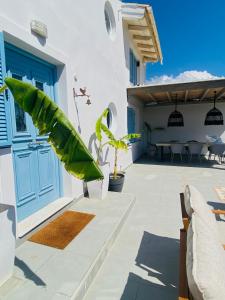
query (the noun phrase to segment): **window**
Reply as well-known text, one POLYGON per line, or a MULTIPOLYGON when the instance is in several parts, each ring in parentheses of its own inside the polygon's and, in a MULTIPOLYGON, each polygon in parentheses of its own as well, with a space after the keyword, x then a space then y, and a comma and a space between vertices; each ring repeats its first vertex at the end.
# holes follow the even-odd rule
POLYGON ((112 7, 109 1, 106 1, 104 11, 105 19, 105 23, 107 31, 109 35, 112 40, 115 38, 116 26, 115 18, 114 15, 112 7))
POLYGON ((139 63, 136 58, 132 50, 130 48, 130 82, 134 84, 135 85, 137 85, 138 81, 137 80, 137 70, 139 63))
MULTIPOLYGON (((19 132, 23 132, 27 131, 26 119, 24 110, 20 108, 20 107, 15 100, 14 103, 15 112, 16 126, 16 131, 19 132)), ((12 77, 18 80, 22 80, 22 76, 16 75, 17 74, 12 74, 12 77)))
MULTIPOLYGON (((128 107, 127 110, 127 126, 128 134, 135 133, 136 133, 136 114, 134 109, 130 107, 128 107)), ((136 141, 136 139, 131 139, 130 141, 131 143, 136 141)))
POLYGON ((107 121, 107 127, 110 129, 112 126, 112 112, 110 108, 108 108, 107 121))
POLYGON ((37 81, 36 80, 35 85, 39 90, 44 91, 44 86, 43 82, 37 81))

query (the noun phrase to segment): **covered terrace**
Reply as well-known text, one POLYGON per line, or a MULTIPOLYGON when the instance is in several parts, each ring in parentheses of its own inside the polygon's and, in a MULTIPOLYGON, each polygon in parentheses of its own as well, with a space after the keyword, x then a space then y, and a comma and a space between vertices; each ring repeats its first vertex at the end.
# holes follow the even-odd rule
MULTIPOLYGON (((168 154, 168 158, 171 159, 171 143, 183 144, 182 155, 184 155, 187 148, 187 143, 192 142, 201 144, 201 154, 205 155, 211 153, 207 151, 212 144, 221 144, 220 148, 224 147, 225 137, 225 128, 223 119, 225 115, 225 79, 214 80, 167 84, 138 86, 127 89, 129 103, 137 103, 143 109, 138 109, 136 118, 139 122, 139 128, 143 128, 145 132, 144 137, 144 150, 149 153, 149 147, 156 145, 157 147, 158 156, 162 155, 162 151, 168 154), (214 107, 214 101, 215 106, 218 110, 216 116, 207 115, 214 107), (171 122, 171 114, 175 111, 179 112, 178 116, 172 116, 172 125, 171 122), (212 120, 207 123, 206 118, 212 120)), ((187 159, 191 158, 186 151, 187 159)))

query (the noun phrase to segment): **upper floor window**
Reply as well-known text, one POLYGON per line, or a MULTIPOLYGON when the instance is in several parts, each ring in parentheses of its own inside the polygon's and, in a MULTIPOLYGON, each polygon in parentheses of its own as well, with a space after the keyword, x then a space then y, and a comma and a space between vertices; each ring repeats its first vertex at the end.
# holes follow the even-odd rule
POLYGON ((110 2, 108 1, 106 1, 104 11, 105 19, 105 23, 107 31, 109 35, 112 40, 115 38, 116 28, 116 24, 113 9, 110 2))
POLYGON ((138 70, 139 62, 136 58, 132 50, 130 48, 130 82, 134 84, 135 85, 139 84, 138 83, 138 70))

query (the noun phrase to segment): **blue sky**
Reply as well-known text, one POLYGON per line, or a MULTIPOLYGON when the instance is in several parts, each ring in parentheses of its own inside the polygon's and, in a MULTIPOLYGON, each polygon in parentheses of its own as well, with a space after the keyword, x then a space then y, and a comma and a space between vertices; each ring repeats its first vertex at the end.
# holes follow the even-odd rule
POLYGON ((122 2, 136 2, 148 4, 152 6, 158 30, 163 56, 163 65, 158 64, 148 64, 147 69, 147 79, 157 76, 167 75, 175 77, 186 71, 205 71, 217 76, 225 76, 225 0, 162 0, 141 0, 135 1, 131 0, 122 2))

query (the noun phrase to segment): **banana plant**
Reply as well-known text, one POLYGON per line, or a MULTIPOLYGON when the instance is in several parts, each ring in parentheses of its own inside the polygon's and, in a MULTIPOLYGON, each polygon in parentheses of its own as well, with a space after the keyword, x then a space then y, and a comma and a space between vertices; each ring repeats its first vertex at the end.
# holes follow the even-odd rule
POLYGON ((5 78, 5 85, 0 88, 0 93, 8 88, 11 92, 15 100, 21 108, 31 116, 34 124, 39 130, 40 135, 48 135, 48 141, 58 157, 64 165, 66 170, 73 175, 78 178, 85 181, 90 181, 98 179, 103 179, 103 175, 97 164, 77 132, 62 110, 58 106, 55 102, 54 102, 43 92, 30 84, 24 82, 13 78, 5 78))
POLYGON ((118 176, 118 152, 119 150, 128 151, 128 142, 131 140, 137 139, 141 137, 141 134, 133 133, 126 135, 119 139, 116 139, 109 129, 103 124, 102 123, 101 127, 103 131, 106 135, 108 137, 109 141, 108 141, 101 146, 103 147, 108 144, 109 145, 115 149, 114 164, 113 175, 113 179, 116 179, 118 176))
POLYGON ((95 127, 95 132, 96 138, 98 142, 98 144, 96 149, 97 155, 97 164, 99 165, 102 159, 103 152, 102 143, 103 138, 102 133, 103 118, 104 119, 106 119, 108 114, 108 108, 106 108, 98 119, 97 119, 95 127))

